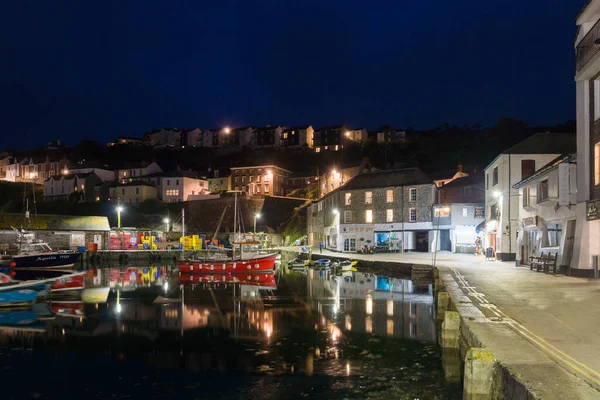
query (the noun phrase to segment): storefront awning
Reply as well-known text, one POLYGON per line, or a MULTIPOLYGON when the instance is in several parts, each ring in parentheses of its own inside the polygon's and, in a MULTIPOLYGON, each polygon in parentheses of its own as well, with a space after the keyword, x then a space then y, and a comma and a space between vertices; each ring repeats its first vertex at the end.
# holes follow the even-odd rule
POLYGON ((485 220, 480 223, 480 224, 476 226, 475 230, 477 234, 481 233, 481 232, 485 231, 486 227, 486 223, 485 220))

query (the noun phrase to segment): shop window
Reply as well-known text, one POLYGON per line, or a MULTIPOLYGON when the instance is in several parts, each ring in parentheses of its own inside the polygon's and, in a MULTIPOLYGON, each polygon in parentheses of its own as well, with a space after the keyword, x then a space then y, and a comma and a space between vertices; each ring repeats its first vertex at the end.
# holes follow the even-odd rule
POLYGON ((415 188, 409 188, 409 202, 416 202, 417 200, 417 189, 415 188))
POLYGON ((551 247, 559 247, 562 234, 562 224, 548 224, 547 227, 547 243, 545 243, 546 246, 551 247))

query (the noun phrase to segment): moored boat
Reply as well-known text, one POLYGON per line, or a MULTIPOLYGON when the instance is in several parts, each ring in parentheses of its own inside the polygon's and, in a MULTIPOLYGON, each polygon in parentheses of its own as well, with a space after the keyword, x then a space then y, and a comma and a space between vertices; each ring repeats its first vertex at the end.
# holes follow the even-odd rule
POLYGON ((244 273, 262 271, 273 271, 275 267, 276 254, 261 254, 257 252, 259 242, 238 242, 233 244, 236 251, 239 245, 239 255, 227 259, 222 256, 204 257, 200 257, 196 259, 184 259, 179 261, 179 269, 181 273, 208 273, 212 272, 219 273, 244 273), (252 251, 255 246, 256 250, 252 251))
POLYGON ((51 290, 53 293, 57 292, 78 291, 84 289, 85 271, 80 273, 70 274, 63 276, 57 278, 51 286, 51 290))

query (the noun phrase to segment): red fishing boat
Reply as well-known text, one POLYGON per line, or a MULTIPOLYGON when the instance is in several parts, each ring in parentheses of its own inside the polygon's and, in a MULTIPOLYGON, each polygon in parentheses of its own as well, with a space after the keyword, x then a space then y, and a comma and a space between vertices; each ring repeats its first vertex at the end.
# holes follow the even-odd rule
POLYGON ((276 258, 277 254, 260 254, 258 251, 259 242, 233 242, 233 256, 229 257, 225 253, 209 255, 203 257, 183 259, 178 262, 180 273, 233 273, 266 272, 274 270, 276 258))
POLYGON ((82 290, 84 287, 85 272, 80 273, 70 274, 64 276, 58 277, 54 282, 51 287, 51 292, 58 292, 71 291, 82 290))
POLYGON ((229 283, 275 288, 277 287, 274 273, 248 273, 244 274, 238 273, 234 274, 228 273, 196 273, 192 274, 188 273, 182 273, 180 276, 180 283, 185 284, 212 283, 229 283))

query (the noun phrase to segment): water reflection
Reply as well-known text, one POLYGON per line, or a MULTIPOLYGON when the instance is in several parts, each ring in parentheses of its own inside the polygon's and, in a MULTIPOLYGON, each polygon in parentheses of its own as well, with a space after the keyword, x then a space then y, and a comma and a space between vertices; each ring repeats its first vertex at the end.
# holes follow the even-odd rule
MULTIPOLYGON (((253 398, 292 397, 365 397, 379 392, 390 395, 428 398, 443 393, 450 399, 459 391, 446 385, 439 352, 435 345, 436 335, 433 314, 431 288, 416 286, 408 280, 357 272, 337 276, 322 272, 263 274, 205 274, 181 275, 169 265, 141 268, 106 268, 85 270, 84 289, 52 294, 45 317, 40 310, 7 310, 0 313, 0 356, 4 349, 26 348, 53 354, 48 360, 66 357, 67 352, 75 351, 90 360, 108 356, 113 363, 141 362, 149 368, 171 369, 193 374, 214 372, 225 373, 238 372, 236 382, 217 389, 227 397, 253 398), (274 389, 256 393, 252 383, 266 375, 280 382, 274 389), (85 290, 106 290, 106 298, 85 298, 85 290), (287 376, 304 376, 306 380, 285 381, 287 376)), ((210 396, 217 388, 197 390, 189 384, 203 378, 198 375, 184 378, 179 374, 177 378, 187 380, 179 387, 171 390, 210 396)), ((135 383, 141 379, 132 368, 126 372, 135 383)), ((125 393, 135 397, 137 392, 126 386, 125 393)), ((166 377, 156 379, 168 386, 166 377)), ((112 365, 105 373, 121 364, 112 365)))

